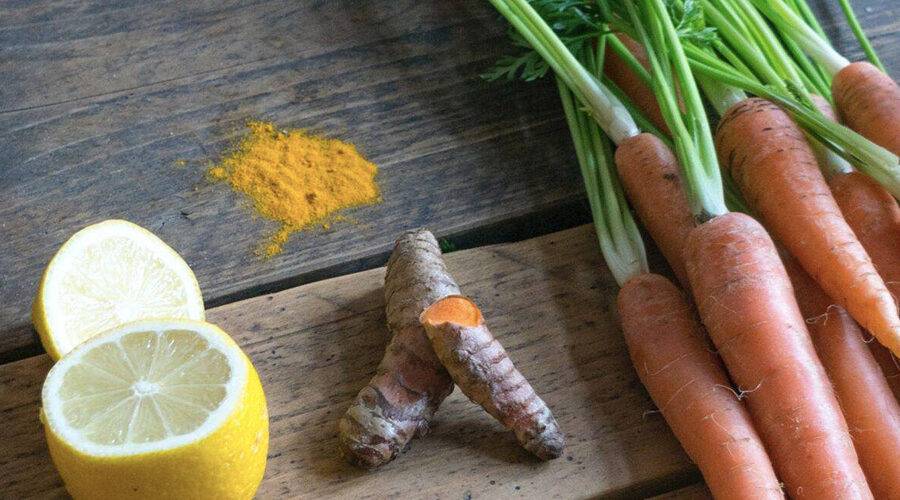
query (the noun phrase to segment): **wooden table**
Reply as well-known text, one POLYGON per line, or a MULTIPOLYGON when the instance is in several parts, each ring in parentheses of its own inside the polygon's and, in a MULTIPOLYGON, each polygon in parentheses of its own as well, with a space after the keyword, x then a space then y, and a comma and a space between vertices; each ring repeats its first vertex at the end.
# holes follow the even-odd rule
MULTIPOLYGON (((213 320, 232 332, 252 357, 264 380, 272 419, 271 452, 260 497, 337 496, 535 497, 547 493, 562 497, 651 495, 688 487, 667 497, 697 498, 699 476, 659 418, 629 365, 612 312, 615 284, 602 263, 589 226, 566 230, 588 221, 579 177, 554 87, 548 83, 488 83, 478 77, 507 49, 504 24, 484 0, 422 1, 351 1, 67 2, 0 2, 0 363, 0 497, 59 496, 64 492, 47 456, 36 415, 39 388, 49 364, 30 325, 29 308, 39 274, 59 245, 78 228, 108 218, 125 218, 149 228, 181 253, 197 273, 213 320), (457 393, 442 407, 436 431, 383 471, 365 475, 335 458, 335 420, 373 371, 386 338, 379 290, 383 263, 392 240, 403 229, 425 225, 457 248, 481 247, 449 254, 448 261, 467 291, 483 305, 510 353, 559 415, 571 443, 568 456, 551 464, 533 463, 497 425, 457 393), (240 136, 248 118, 270 119, 282 126, 307 128, 354 142, 379 167, 384 203, 347 214, 357 221, 295 236, 278 257, 262 261, 252 251, 276 226, 253 216, 241 198, 204 178, 204 168, 240 136)), ((896 79, 900 65, 900 6, 890 0, 854 1, 871 39, 896 79)), ((812 1, 840 51, 857 59, 861 55, 834 2, 812 1)))

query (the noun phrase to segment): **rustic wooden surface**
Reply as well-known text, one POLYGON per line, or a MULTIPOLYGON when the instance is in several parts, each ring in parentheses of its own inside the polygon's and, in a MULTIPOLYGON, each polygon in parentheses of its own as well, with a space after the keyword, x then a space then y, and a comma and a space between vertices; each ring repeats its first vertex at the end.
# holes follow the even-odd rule
MULTIPOLYGON (((387 339, 381 287, 384 269, 376 269, 311 284, 211 309, 208 318, 231 333, 252 358, 263 380, 271 416, 271 437, 268 468, 259 498, 379 497, 452 498, 634 496, 651 495, 695 483, 699 477, 643 390, 632 369, 613 313, 616 285, 602 264, 592 227, 584 226, 522 242, 455 252, 447 256, 448 266, 466 292, 482 306, 489 323, 516 363, 553 410, 567 436, 568 446, 564 458, 541 464, 518 446, 513 436, 456 391, 440 409, 433 434, 415 441, 408 452, 376 473, 366 473, 350 467, 337 457, 336 423, 354 395, 372 375, 387 339)), ((0 366, 0 417, 0 442, 5 444, 0 463, 0 497, 61 496, 63 489, 49 459, 37 417, 39 389, 51 361, 44 355, 0 366)))
MULTIPOLYGON (((584 219, 581 187, 554 89, 548 84, 488 84, 478 77, 507 47, 504 25, 485 0, 250 1, 37 1, 0 3, 0 339, 0 362, 40 352, 27 315, 39 273, 59 245, 79 227, 110 217, 123 217, 150 228, 181 253, 195 270, 208 301, 216 305, 382 264, 391 239, 404 228, 428 224, 440 236, 467 234, 470 242, 490 241, 505 222, 547 232, 584 219), (349 213, 359 224, 337 224, 329 231, 313 231, 294 238, 280 257, 262 261, 252 253, 256 245, 276 228, 270 223, 253 217, 242 200, 224 186, 207 183, 203 166, 219 157, 241 132, 248 118, 270 119, 285 127, 304 127, 353 141, 379 166, 385 203, 349 213)), ((854 1, 874 44, 896 77, 900 62, 898 2, 891 0, 854 1)), ((813 1, 839 49, 856 58, 860 52, 842 22, 835 1, 813 1)))
POLYGON ((703 484, 697 484, 695 485, 683 488, 656 496, 652 497, 652 500, 712 500, 712 495, 708 488, 703 484))

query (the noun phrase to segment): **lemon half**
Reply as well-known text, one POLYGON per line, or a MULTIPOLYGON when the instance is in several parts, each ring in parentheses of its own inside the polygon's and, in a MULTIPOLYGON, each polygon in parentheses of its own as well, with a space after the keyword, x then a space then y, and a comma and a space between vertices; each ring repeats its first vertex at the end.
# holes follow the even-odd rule
POLYGON ((212 324, 188 320, 144 320, 123 325, 91 339, 74 349, 51 369, 42 388, 42 418, 51 456, 70 494, 77 498, 101 498, 244 499, 253 497, 264 473, 268 443, 268 418, 262 385, 252 363, 228 335, 212 324))
POLYGON ((55 361, 82 342, 98 333, 127 322, 148 318, 175 318, 204 319, 204 306, 199 286, 193 272, 177 253, 156 236, 139 226, 123 220, 109 220, 83 228, 70 238, 52 258, 43 275, 33 307, 32 318, 44 348, 55 361))

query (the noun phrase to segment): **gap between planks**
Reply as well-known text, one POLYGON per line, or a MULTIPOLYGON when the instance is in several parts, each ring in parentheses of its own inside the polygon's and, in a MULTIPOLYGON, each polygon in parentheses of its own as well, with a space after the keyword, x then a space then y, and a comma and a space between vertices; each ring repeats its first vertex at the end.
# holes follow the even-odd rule
MULTIPOLYGON (((490 222, 474 228, 450 229, 446 235, 436 234, 441 242, 450 246, 454 251, 470 249, 480 246, 516 242, 572 228, 590 222, 590 214, 585 197, 578 197, 533 213, 490 222)), ((389 256, 389 250, 385 250, 286 278, 247 287, 237 292, 215 297, 205 301, 206 308, 210 309, 263 295, 276 293, 291 288, 345 275, 364 271, 383 266, 389 256)), ((31 322, 0 332, 3 335, 18 335, 32 337, 28 345, 0 353, 0 365, 45 354, 31 322)))
MULTIPOLYGON (((699 476, 658 414, 646 412, 654 408, 631 367, 614 312, 617 287, 602 262, 591 225, 580 227, 516 243, 490 246, 450 253, 445 260, 465 292, 479 302, 494 333, 505 345, 514 361, 552 408, 570 443, 562 459, 540 464, 517 445, 514 437, 456 390, 439 411, 432 434, 413 441, 410 451, 377 472, 367 473, 349 466, 337 456, 336 423, 352 398, 373 374, 387 341, 382 294, 383 268, 352 274, 210 309, 208 319, 230 332, 255 362, 265 387, 271 419, 271 435, 268 468, 258 497, 467 497, 519 497, 648 496, 697 483, 699 476)), ((51 465, 37 417, 40 386, 51 362, 43 355, 0 366, 0 413, 6 421, 0 433, 6 452, 0 455, 0 490, 11 497, 60 496, 64 490, 51 465)))

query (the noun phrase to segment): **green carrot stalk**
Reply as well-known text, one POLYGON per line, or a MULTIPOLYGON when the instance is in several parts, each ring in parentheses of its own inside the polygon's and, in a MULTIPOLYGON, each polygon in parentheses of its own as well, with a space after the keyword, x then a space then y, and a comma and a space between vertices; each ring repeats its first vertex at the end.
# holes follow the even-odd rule
POLYGON ((686 183, 687 196, 695 219, 702 222, 728 212, 724 197, 722 181, 711 133, 703 105, 674 25, 668 15, 658 15, 666 12, 662 0, 643 0, 640 12, 632 0, 625 1, 625 9, 640 43, 646 48, 653 76, 653 89, 658 99, 661 111, 672 133, 675 149, 686 183), (682 117, 675 92, 673 82, 681 89, 685 112, 682 117), (653 19, 643 20, 640 16, 655 13, 653 19))
POLYGON ((619 39, 615 36, 611 35, 607 37, 607 46, 611 48, 628 66, 630 70, 638 76, 645 85, 651 86, 652 84, 650 74, 641 64, 637 59, 619 39))
POLYGON ((612 166, 611 149, 607 140, 603 137, 597 124, 586 114, 578 110, 576 97, 561 79, 557 78, 557 85, 585 187, 600 248, 606 262, 617 283, 623 285, 632 277, 649 272, 645 249, 637 226, 628 208, 612 166))
POLYGON ((526 0, 490 0, 493 5, 543 58, 573 93, 581 104, 587 109, 603 130, 614 142, 618 143, 639 133, 638 127, 622 103, 593 75, 588 72, 571 53, 549 26, 526 0))
POLYGON ((719 115, 722 116, 734 105, 746 99, 747 97, 746 93, 740 89, 720 82, 710 78, 699 77, 698 82, 703 90, 710 103, 719 115))
POLYGON ((774 24, 778 26, 781 32, 792 37, 797 44, 832 76, 848 65, 849 61, 833 49, 826 39, 820 35, 817 31, 810 27, 802 17, 782 0, 751 0, 755 6, 769 18, 774 24))
POLYGON ((666 144, 670 148, 674 147, 670 138, 647 118, 644 114, 618 86, 612 81, 603 76, 601 80, 611 93, 617 97, 632 117, 640 130, 650 133, 656 136, 666 144))
POLYGON ((882 72, 887 73, 881 61, 868 39, 859 22, 851 5, 849 0, 839 0, 840 5, 850 28, 854 34, 867 57, 872 64, 879 68, 882 72))
POLYGON ((896 197, 900 197, 900 173, 897 156, 881 147, 876 145, 844 126, 830 121, 818 112, 812 110, 794 98, 776 91, 739 73, 721 61, 713 58, 704 59, 700 56, 690 59, 690 66, 700 74, 725 84, 730 85, 774 102, 787 111, 797 123, 815 138, 872 177, 896 197))
MULTIPOLYGON (((585 187, 600 247, 608 266, 618 283, 623 284, 636 275, 649 273, 645 249, 636 223, 628 207, 616 173, 612 166, 611 146, 601 130, 617 143, 640 133, 635 119, 626 104, 599 79, 605 40, 600 38, 596 51, 590 44, 574 55, 534 8, 525 0, 489 0, 516 30, 516 31, 543 59, 555 73, 557 85, 585 187)), ((637 122, 648 122, 645 118, 639 117, 637 122)), ((506 70, 494 73, 510 74, 506 70)))
POLYGON ((828 40, 828 36, 805 0, 793 0, 791 5, 794 9, 813 30, 820 35, 823 40, 828 40))
MULTIPOLYGON (((826 83, 819 80, 813 82, 819 75, 810 67, 805 71, 797 65, 796 61, 782 46, 780 40, 748 0, 703 0, 712 23, 723 32, 739 54, 752 60, 754 67, 759 69, 766 83, 783 91, 796 93, 810 109, 817 110, 807 90, 826 96, 831 95, 826 83), (743 33, 738 33, 731 27, 723 24, 717 9, 727 10, 732 16, 742 19, 743 33), (758 57, 756 48, 761 48, 766 57, 758 57), (751 37, 755 43, 750 43, 751 37)), ((809 137, 811 145, 824 170, 828 172, 842 172, 852 169, 847 162, 813 137, 809 137)), ((725 106, 735 104, 735 95, 723 96, 720 88, 721 84, 713 85, 711 81, 703 86, 705 92, 720 115, 724 115, 725 106)), ((808 63, 806 58, 801 54, 801 60, 808 63)))
MULTIPOLYGON (((814 107, 806 91, 806 83, 799 77, 791 59, 783 50, 774 49, 769 51, 778 61, 777 67, 754 50, 754 43, 749 41, 747 34, 722 24, 726 19, 721 15, 712 14, 708 19, 718 28, 722 28, 723 38, 741 59, 747 61, 749 67, 753 69, 753 74, 740 70, 716 57, 708 51, 695 47, 687 46, 687 52, 694 70, 706 76, 775 102, 788 111, 792 116, 815 140, 875 179, 896 196, 900 195, 900 168, 896 155, 869 141, 847 128, 831 121, 814 107), (755 75, 762 75, 763 85, 755 75)), ((720 3, 735 2, 736 7, 729 11, 744 19, 743 26, 756 25, 758 33, 765 35, 755 41, 775 47, 779 45, 777 38, 763 26, 761 18, 750 15, 740 16, 738 8, 743 3, 743 10, 749 10, 749 4, 742 0, 714 0, 720 3)), ((820 148, 819 156, 834 164, 824 166, 829 170, 846 170, 846 165, 820 148)), ((822 53, 832 50, 792 9, 786 8, 806 30, 823 43, 822 53)), ((712 0, 705 0, 707 9, 713 7, 712 0)))

